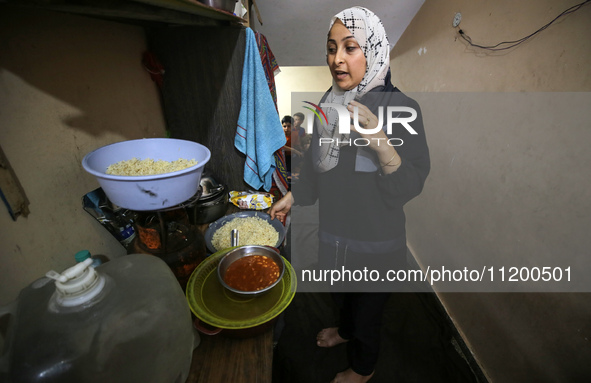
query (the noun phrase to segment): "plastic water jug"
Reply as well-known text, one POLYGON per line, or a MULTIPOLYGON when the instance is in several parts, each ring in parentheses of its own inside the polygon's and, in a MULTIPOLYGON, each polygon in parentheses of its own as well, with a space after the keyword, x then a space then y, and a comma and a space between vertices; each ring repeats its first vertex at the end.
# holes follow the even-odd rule
POLYGON ((112 260, 94 269, 90 258, 60 273, 52 271, 22 290, 17 300, 7 306, 0 308, 0 322, 9 317, 5 341, 4 354, 0 355, 0 382, 14 383, 43 382, 75 383, 122 382, 184 383, 189 373, 193 350, 199 340, 193 329, 189 307, 179 284, 169 267, 160 259, 152 255, 132 254, 112 260))

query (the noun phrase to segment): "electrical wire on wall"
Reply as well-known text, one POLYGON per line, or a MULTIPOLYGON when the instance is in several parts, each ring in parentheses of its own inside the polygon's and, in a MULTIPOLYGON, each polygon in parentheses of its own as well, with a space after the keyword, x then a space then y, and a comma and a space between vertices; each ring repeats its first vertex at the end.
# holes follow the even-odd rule
POLYGON ((501 42, 495 45, 487 46, 477 44, 473 43, 471 38, 460 28, 458 32, 463 39, 471 46, 491 51, 498 51, 507 50, 517 46, 528 40, 547 28, 561 18, 567 15, 575 12, 588 3, 591 2, 591 0, 587 0, 579 4, 573 6, 567 9, 561 13, 548 23, 543 26, 534 32, 528 35, 517 40, 511 41, 507 41, 501 42))

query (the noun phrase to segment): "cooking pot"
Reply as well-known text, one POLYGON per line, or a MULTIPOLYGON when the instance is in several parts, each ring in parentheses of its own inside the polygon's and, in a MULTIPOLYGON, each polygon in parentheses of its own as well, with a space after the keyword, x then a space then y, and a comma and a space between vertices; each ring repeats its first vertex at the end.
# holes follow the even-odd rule
POLYGON ((187 210, 191 224, 197 225, 210 223, 215 221, 226 214, 228 203, 228 193, 225 186, 218 183, 211 175, 203 174, 200 180, 201 195, 195 203, 188 206, 187 210))

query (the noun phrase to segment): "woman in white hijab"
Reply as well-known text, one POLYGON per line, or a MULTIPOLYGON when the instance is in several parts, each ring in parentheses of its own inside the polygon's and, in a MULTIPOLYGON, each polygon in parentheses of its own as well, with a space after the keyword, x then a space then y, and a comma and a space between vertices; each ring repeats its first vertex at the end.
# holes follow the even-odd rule
MULTIPOLYGON (((358 122, 365 129, 375 128, 378 123, 377 117, 366 108, 354 101, 360 99, 370 91, 377 88, 381 89, 385 86, 387 76, 389 79, 389 42, 382 23, 378 17, 370 11, 361 7, 355 7, 342 11, 331 19, 330 31, 327 41, 327 62, 333 78, 333 85, 324 102, 334 104, 340 104, 349 107, 353 119, 353 106, 359 107, 358 122)), ((319 136, 326 142, 330 141, 330 145, 316 145, 316 168, 321 172, 328 171, 338 164, 340 143, 346 143, 350 137, 346 134, 340 134, 338 127, 338 114, 336 108, 327 108, 328 125, 319 124, 319 136)), ((401 163, 396 158, 392 158, 396 150, 382 150, 391 148, 384 146, 380 147, 371 147, 379 153, 383 151, 385 161, 391 159, 390 165, 401 163)), ((385 134, 381 132, 373 138, 386 138, 385 134)), ((397 168, 391 165, 387 171, 393 171, 397 168)), ((355 126, 351 125, 351 129, 355 130, 355 126)))
MULTIPOLYGON (((340 12, 331 19, 327 43, 327 61, 333 80, 333 85, 320 101, 320 105, 332 104, 346 107, 350 114, 341 115, 350 125, 350 134, 343 133, 339 121, 339 111, 336 107, 322 108, 326 113, 326 122, 316 119, 312 142, 304 160, 298 183, 292 186, 292 191, 272 206, 270 216, 283 219, 297 200, 297 205, 311 205, 318 201, 319 211, 319 270, 374 270, 384 277, 388 270, 406 269, 406 241, 404 204, 420 193, 430 169, 430 161, 419 106, 390 83, 389 44, 382 22, 373 12, 361 7, 353 7, 340 12), (410 131, 400 124, 393 126, 390 132, 379 114, 385 112, 388 106, 404 107, 416 113, 410 131)), ((342 284, 328 286, 341 310, 338 327, 325 328, 317 334, 317 346, 332 347, 341 343, 347 343, 350 368, 337 374, 333 382, 367 382, 373 375, 378 358, 382 312, 391 292, 400 290, 401 286, 380 277, 376 280, 342 284)), ((292 246, 292 258, 298 254, 292 246)))

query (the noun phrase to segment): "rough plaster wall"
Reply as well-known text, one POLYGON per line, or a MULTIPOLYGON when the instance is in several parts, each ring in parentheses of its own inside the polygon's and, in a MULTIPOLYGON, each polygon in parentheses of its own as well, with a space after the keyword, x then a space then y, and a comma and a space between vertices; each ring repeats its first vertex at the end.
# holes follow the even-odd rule
POLYGON ((82 249, 114 258, 125 254, 125 250, 98 222, 82 209, 82 196, 99 186, 95 178, 85 172, 81 165, 82 156, 101 146, 122 140, 146 137, 163 137, 165 129, 157 89, 141 65, 141 56, 145 48, 144 30, 138 27, 72 15, 0 6, 0 143, 30 201, 30 216, 12 221, 4 206, 0 206, 0 306, 14 300, 21 289, 51 269, 61 271, 72 264, 75 252, 82 249))
POLYGON ((591 42, 587 37, 591 27, 589 5, 555 23, 549 28, 516 49, 501 52, 489 53, 470 47, 460 39, 456 29, 451 25, 455 12, 461 12, 462 20, 459 27, 472 38, 473 42, 483 45, 492 45, 502 41, 515 40, 533 32, 579 1, 529 0, 514 2, 508 0, 475 2, 454 0, 445 2, 435 1, 425 3, 391 53, 392 81, 406 91, 588 91, 591 86, 591 76, 589 70, 589 57, 591 50, 591 42))
MULTIPOLYGON (((521 126, 478 126, 479 116, 465 108, 453 116, 432 114, 425 107, 424 120, 432 157, 432 171, 422 195, 407 205, 409 242, 418 261, 425 266, 443 255, 451 255, 459 266, 470 261, 470 256, 486 254, 500 264, 529 263, 537 266, 539 254, 560 259, 578 250, 579 262, 588 265, 589 247, 588 230, 591 225, 589 200, 588 143, 591 139, 587 122, 570 131, 565 125, 553 130, 525 121, 521 126), (493 201, 502 187, 506 192, 497 205, 485 205, 482 201, 493 201), (510 212, 525 212, 537 203, 539 210, 530 209, 531 217, 510 212), (510 144, 513 149, 503 152, 499 143, 510 144), (504 221, 502 211, 510 220, 504 221)), ((426 1, 396 46, 391 55, 393 83, 406 92, 590 92, 591 86, 591 4, 563 19, 518 48, 500 53, 488 53, 466 46, 450 23, 456 11, 462 13, 461 27, 475 42, 487 45, 522 37, 534 31, 579 1, 532 0, 524 1, 477 1, 426 1)), ((577 382, 591 380, 590 294, 526 293, 441 293, 440 298, 490 380, 496 382, 577 382)))

